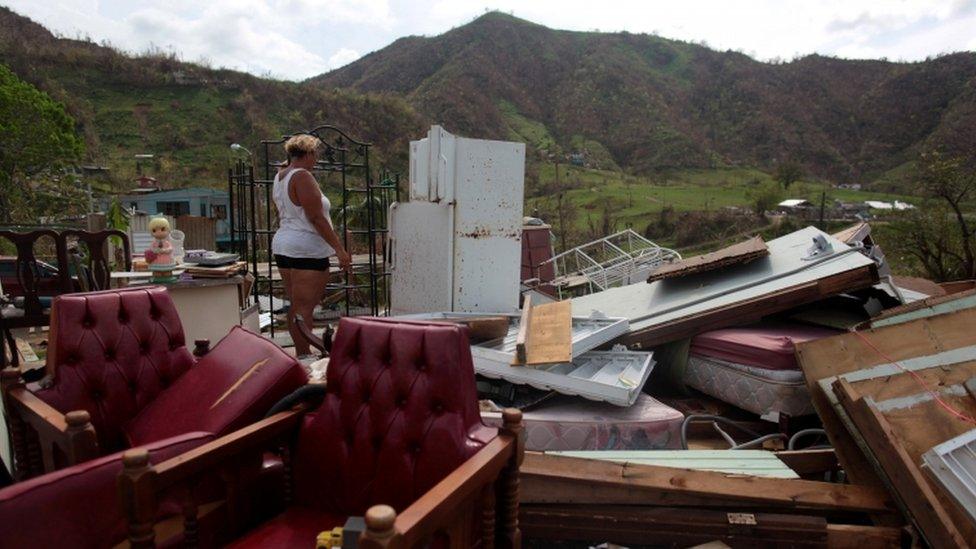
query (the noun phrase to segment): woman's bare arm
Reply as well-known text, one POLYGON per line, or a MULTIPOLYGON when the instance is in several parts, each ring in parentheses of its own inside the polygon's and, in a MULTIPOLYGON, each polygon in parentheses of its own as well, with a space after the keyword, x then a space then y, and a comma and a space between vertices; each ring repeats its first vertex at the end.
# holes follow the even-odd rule
POLYGON ((303 210, 307 218, 319 234, 336 252, 337 257, 343 269, 347 269, 352 259, 344 248, 338 235, 323 212, 320 189, 312 174, 306 171, 294 174, 291 181, 293 185, 299 205, 303 210))

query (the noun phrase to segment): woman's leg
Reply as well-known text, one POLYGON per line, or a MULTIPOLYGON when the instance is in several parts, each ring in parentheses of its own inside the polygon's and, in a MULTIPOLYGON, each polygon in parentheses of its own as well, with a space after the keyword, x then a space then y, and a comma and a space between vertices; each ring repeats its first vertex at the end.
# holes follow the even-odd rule
MULTIPOLYGON (((295 339, 295 332, 293 328, 293 317, 294 311, 292 291, 292 269, 279 267, 278 270, 282 280, 286 299, 288 303, 288 309, 286 317, 286 322, 289 333, 294 341, 295 339)), ((271 307, 274 309, 274 305, 272 301, 271 307)))
POLYGON ((294 314, 301 315, 310 329, 313 321, 312 313, 315 307, 321 300, 324 293, 329 276, 328 271, 319 271, 307 269, 291 269, 291 306, 289 312, 289 330, 295 346, 296 355, 300 356, 310 354, 310 345, 301 335, 294 323, 294 314))

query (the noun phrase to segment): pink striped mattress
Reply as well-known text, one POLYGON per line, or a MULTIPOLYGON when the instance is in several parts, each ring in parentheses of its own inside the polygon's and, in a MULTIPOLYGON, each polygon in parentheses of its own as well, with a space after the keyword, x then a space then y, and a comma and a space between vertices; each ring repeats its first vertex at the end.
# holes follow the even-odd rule
POLYGON ((798 370, 795 358, 795 344, 831 336, 841 332, 827 328, 783 322, 758 324, 745 327, 721 329, 703 333, 693 338, 690 349, 690 354, 695 356, 719 359, 727 362, 773 370, 798 370))

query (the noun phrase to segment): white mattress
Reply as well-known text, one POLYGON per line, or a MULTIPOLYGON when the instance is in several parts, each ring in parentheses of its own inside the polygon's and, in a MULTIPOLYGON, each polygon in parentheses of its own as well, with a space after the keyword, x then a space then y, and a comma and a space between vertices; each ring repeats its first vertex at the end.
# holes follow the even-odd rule
POLYGON ((774 370, 733 363, 714 358, 690 354, 685 375, 686 384, 713 397, 748 411, 761 415, 771 412, 785 413, 791 416, 799 416, 813 414, 814 410, 802 372, 798 370, 774 370))

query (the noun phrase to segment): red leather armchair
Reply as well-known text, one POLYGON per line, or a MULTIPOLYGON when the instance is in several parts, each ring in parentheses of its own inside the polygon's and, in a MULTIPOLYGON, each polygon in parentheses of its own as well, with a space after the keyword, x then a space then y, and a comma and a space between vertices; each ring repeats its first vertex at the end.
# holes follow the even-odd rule
POLYGON ((96 457, 191 431, 204 431, 220 436, 258 420, 279 400, 308 381, 300 364, 270 341, 237 327, 199 360, 185 346, 182 325, 167 290, 160 287, 59 295, 52 303, 46 377, 38 387, 25 385, 14 368, 3 371, 3 397, 14 446, 17 479, 24 479, 96 457))
MULTIPOLYGON (((518 513, 518 469, 523 453, 520 411, 506 410, 503 430, 485 427, 479 417, 472 361, 465 327, 446 324, 343 318, 339 325, 328 370, 324 401, 304 416, 301 410, 286 411, 203 446, 178 459, 150 465, 150 456, 142 449, 126 452, 126 468, 119 480, 120 492, 128 516, 131 547, 153 547, 153 524, 159 495, 207 476, 212 468, 278 446, 285 462, 286 508, 279 515, 254 527, 246 520, 228 521, 222 533, 234 547, 311 547, 318 533, 342 525, 348 516, 366 516, 367 530, 360 539, 360 547, 414 547, 430 542, 447 542, 452 546, 519 546, 518 513)), ((199 530, 192 502, 184 511, 186 538, 197 539, 199 530)), ((248 501, 248 494, 238 493, 236 499, 248 501)))

